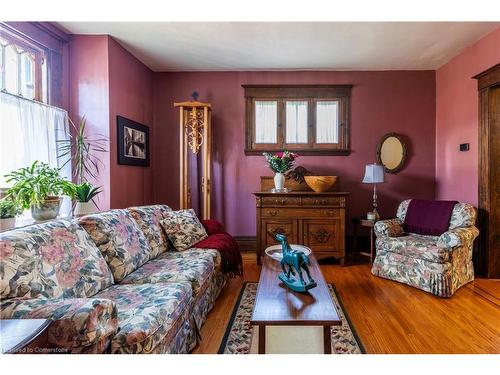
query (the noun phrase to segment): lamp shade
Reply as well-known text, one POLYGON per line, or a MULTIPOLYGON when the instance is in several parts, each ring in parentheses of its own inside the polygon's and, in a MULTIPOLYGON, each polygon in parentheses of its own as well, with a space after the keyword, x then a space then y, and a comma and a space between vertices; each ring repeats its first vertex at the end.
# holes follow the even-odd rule
POLYGON ((364 177, 362 181, 364 183, 370 183, 374 184, 378 183, 382 183, 385 181, 384 176, 384 167, 383 165, 373 164, 368 164, 365 168, 365 173, 364 177))

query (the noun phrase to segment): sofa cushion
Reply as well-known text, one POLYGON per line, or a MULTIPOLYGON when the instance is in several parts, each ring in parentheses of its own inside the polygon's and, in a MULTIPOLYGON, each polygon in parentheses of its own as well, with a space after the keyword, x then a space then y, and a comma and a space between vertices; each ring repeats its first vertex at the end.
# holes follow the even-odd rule
POLYGON ((427 236, 415 234, 410 234, 410 235, 399 237, 380 237, 376 239, 377 251, 383 251, 395 253, 407 256, 407 257, 421 259, 437 263, 441 263, 448 262, 450 258, 450 253, 448 249, 437 246, 438 236, 427 236))
POLYGON ((214 271, 214 259, 212 254, 199 251, 186 250, 182 252, 167 252, 148 262, 122 280, 121 284, 140 284, 153 283, 176 282, 189 282, 192 287, 194 296, 198 295, 201 287, 207 282, 214 271))
POLYGON ((63 220, 59 220, 0 233, 0 276, 1 298, 26 297, 40 297, 53 298, 62 296, 67 298, 74 297, 90 297, 113 283, 113 278, 110 270, 99 250, 83 228, 76 223, 63 220))
POLYGON ((160 254, 168 250, 170 246, 169 241, 160 223, 166 216, 167 212, 172 211, 171 208, 165 205, 150 205, 152 206, 131 207, 128 209, 134 219, 140 227, 149 243, 151 250, 150 259, 156 258, 160 254))
POLYGON ((132 272, 146 262, 150 257, 151 249, 147 240, 128 210, 118 209, 97 214, 89 215, 77 219, 81 226, 84 227, 100 250, 109 266, 116 282, 120 281, 127 275, 132 272))
POLYGON ((172 211, 167 213, 167 216, 161 223, 168 237, 176 249, 180 251, 188 249, 193 245, 207 237, 207 232, 197 217, 195 211, 191 208, 186 210, 172 211))
POLYGON ((71 352, 90 353, 98 353, 103 351, 109 343, 110 339, 116 332, 118 327, 117 312, 115 303, 108 299, 92 298, 59 298, 55 299, 37 298, 30 299, 22 298, 14 298, 1 301, 1 319, 49 319, 53 320, 48 330, 48 343, 53 346, 67 349, 71 352))
POLYGON ((179 319, 187 309, 191 308, 192 294, 190 283, 182 283, 122 285, 115 285, 98 294, 96 297, 110 299, 117 303, 119 332, 112 338, 111 347, 111 353, 148 353, 153 352, 156 346, 173 336, 178 326, 183 323, 179 319))

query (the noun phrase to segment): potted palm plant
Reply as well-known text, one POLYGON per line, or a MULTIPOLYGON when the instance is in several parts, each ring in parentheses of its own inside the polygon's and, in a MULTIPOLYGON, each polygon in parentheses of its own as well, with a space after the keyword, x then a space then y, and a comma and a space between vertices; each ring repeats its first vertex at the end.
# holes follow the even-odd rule
POLYGON ((94 197, 101 192, 101 187, 94 187, 91 183, 87 182, 83 182, 83 183, 75 185, 75 195, 76 203, 74 211, 74 216, 80 216, 88 214, 94 213, 97 206, 93 200, 94 197))
POLYGON ((97 154, 104 153, 108 151, 106 147, 109 138, 99 134, 91 135, 87 132, 86 118, 83 116, 77 126, 69 117, 68 119, 72 130, 68 135, 67 139, 57 141, 58 145, 57 149, 58 157, 63 163, 62 167, 71 162, 72 166, 74 181, 79 184, 89 180, 87 178, 97 179, 99 172, 99 167, 103 164, 97 154))
POLYGON ((58 216, 63 195, 74 197, 74 185, 69 181, 63 178, 59 174, 59 169, 50 167, 47 163, 35 161, 31 166, 19 169, 8 174, 6 181, 14 184, 7 191, 7 197, 15 201, 21 207, 26 209, 30 208, 32 216, 35 220, 48 220, 56 218, 58 216))
POLYGON ((7 198, 0 199, 0 231, 11 229, 15 227, 15 217, 22 213, 22 209, 17 202, 11 199, 7 198))
POLYGON ((99 167, 103 164, 98 155, 107 152, 107 147, 108 138, 100 134, 92 135, 88 133, 86 118, 82 117, 79 123, 75 124, 72 120, 68 118, 72 130, 68 135, 67 139, 58 141, 58 157, 63 163, 63 168, 67 163, 72 163, 73 175, 73 179, 76 183, 74 215, 78 216, 95 212, 97 205, 93 198, 102 191, 100 187, 95 187, 87 181, 90 179, 96 180, 99 174, 99 167))

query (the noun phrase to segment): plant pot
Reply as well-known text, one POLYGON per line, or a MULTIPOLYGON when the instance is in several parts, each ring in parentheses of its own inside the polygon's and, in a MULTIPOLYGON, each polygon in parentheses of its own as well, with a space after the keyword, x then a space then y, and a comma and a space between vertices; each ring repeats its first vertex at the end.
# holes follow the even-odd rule
POLYGON ((40 206, 32 205, 31 208, 31 213, 34 220, 39 221, 51 220, 56 218, 58 216, 61 204, 62 198, 58 197, 47 197, 44 201, 40 206))
POLYGON ((285 177, 283 173, 276 173, 274 177, 274 182, 276 191, 277 190, 283 190, 284 188, 285 177))
POLYGON ((74 216, 81 216, 91 214, 96 212, 96 208, 95 204, 91 201, 87 202, 77 202, 75 206, 74 212, 74 216))
POLYGON ((1 218, 0 221, 0 231, 4 231, 12 229, 15 227, 15 217, 11 218, 1 218))

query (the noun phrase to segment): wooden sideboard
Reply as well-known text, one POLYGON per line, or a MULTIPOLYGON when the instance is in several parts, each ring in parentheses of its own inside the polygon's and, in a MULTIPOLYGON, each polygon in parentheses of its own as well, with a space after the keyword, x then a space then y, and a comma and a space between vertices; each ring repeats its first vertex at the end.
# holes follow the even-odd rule
POLYGON ((274 238, 276 233, 284 233, 288 238, 290 243, 302 244, 312 249, 317 259, 332 257, 339 259, 341 264, 344 265, 345 253, 345 215, 346 199, 349 193, 343 192, 330 192, 318 193, 311 191, 293 191, 289 193, 255 192, 257 211, 256 219, 257 227, 257 263, 261 264, 265 249, 269 246, 277 244, 274 238))

